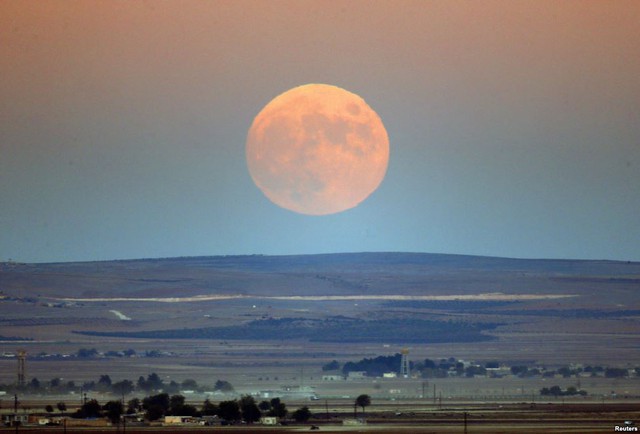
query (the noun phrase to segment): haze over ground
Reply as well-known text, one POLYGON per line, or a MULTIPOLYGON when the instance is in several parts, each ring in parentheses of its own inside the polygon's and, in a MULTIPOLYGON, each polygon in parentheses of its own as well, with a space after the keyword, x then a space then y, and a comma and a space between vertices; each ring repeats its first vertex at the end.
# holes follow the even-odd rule
POLYGON ((640 3, 634 0, 609 2, 590 1, 376 2, 253 1, 111 2, 83 1, 51 2, 0 0, 0 228, 0 261, 44 262, 231 254, 290 254, 359 251, 412 251, 522 257, 640 260, 640 80, 640 26, 640 3), (361 95, 382 118, 390 137, 391 155, 387 175, 379 190, 354 210, 319 218, 295 214, 272 205, 252 183, 245 165, 244 144, 252 119, 271 98, 292 87, 311 82, 334 84, 361 95))

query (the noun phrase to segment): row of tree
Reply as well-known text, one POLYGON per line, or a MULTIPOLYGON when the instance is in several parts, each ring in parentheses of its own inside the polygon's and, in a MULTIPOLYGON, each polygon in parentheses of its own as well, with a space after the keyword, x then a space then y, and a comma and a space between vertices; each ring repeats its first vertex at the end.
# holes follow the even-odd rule
POLYGON ((72 381, 63 382, 61 378, 54 378, 49 381, 41 381, 34 377, 23 387, 12 385, 0 385, 0 389, 13 393, 17 392, 39 394, 61 394, 87 392, 111 393, 117 395, 127 395, 135 391, 146 393, 161 391, 171 394, 176 394, 184 390, 192 390, 200 393, 208 390, 225 393, 232 393, 235 388, 227 381, 218 379, 213 386, 202 386, 192 379, 186 379, 180 383, 173 381, 166 383, 154 372, 145 377, 141 375, 136 382, 127 379, 114 382, 109 375, 101 375, 97 381, 88 381, 79 385, 72 381))
POLYGON ((556 385, 549 388, 545 387, 540 390, 540 394, 543 396, 576 396, 574 395, 586 396, 587 392, 583 390, 579 390, 575 387, 571 386, 564 390, 556 385))
MULTIPOLYGON (((490 369, 496 369, 502 366, 498 361, 492 361, 481 364, 465 365, 463 361, 452 358, 436 360, 426 359, 415 363, 410 361, 410 368, 412 372, 419 372, 423 378, 444 378, 452 375, 470 377, 492 375, 490 369)), ((540 376, 549 378, 559 375, 565 378, 587 374, 594 376, 603 376, 607 378, 618 378, 629 377, 629 369, 597 366, 576 367, 564 366, 557 369, 551 369, 514 365, 509 368, 510 373, 521 378, 527 378, 540 376)), ((322 366, 322 371, 332 371, 341 370, 345 376, 352 371, 365 371, 367 376, 379 377, 386 372, 399 372, 401 357, 400 352, 390 356, 380 356, 373 358, 364 358, 356 362, 347 362, 342 367, 338 361, 334 360, 322 366)), ((640 376, 640 367, 636 367, 632 372, 637 376, 640 376)))
MULTIPOLYGON (((83 419, 105 417, 109 418, 112 422, 117 423, 123 414, 137 414, 144 411, 145 420, 154 421, 169 415, 198 417, 205 416, 218 416, 221 420, 231 423, 242 421, 250 424, 259 421, 262 416, 273 416, 282 419, 286 418, 289 413, 285 403, 278 398, 274 398, 269 401, 256 402, 255 398, 249 395, 242 396, 238 399, 222 401, 216 404, 207 399, 200 408, 186 402, 184 395, 170 395, 166 393, 159 393, 141 399, 135 398, 128 401, 126 409, 121 400, 112 400, 101 406, 97 399, 90 399, 69 416, 83 419)), ((298 422, 307 422, 312 415, 307 405, 292 412, 291 418, 298 422)), ((65 403, 61 402, 56 406, 63 415, 67 408, 65 403)), ((54 411, 53 406, 47 405, 45 410, 50 413, 54 411)), ((363 409, 369 403, 363 404, 361 400, 359 405, 363 405, 363 409)))
MULTIPOLYGON (((97 399, 88 400, 70 416, 81 419, 107 417, 114 423, 118 422, 123 414, 138 414, 143 411, 147 421, 154 421, 170 415, 195 417, 208 416, 218 416, 221 420, 231 423, 237 422, 241 420, 249 424, 259 421, 262 416, 270 416, 285 419, 289 413, 286 404, 276 397, 268 401, 264 400, 259 403, 251 395, 243 395, 238 399, 222 401, 216 404, 206 399, 200 408, 187 403, 183 395, 170 395, 166 393, 155 394, 142 399, 134 398, 128 401, 126 409, 121 400, 112 400, 101 406, 97 399)), ((307 406, 303 406, 293 412, 290 417, 297 422, 307 422, 313 415, 307 406)), ((354 411, 357 417, 357 407, 361 407, 364 415, 365 408, 371 404, 371 399, 369 395, 363 394, 357 397, 354 403, 354 411)), ((67 408, 65 402, 58 402, 56 406, 63 416, 67 408)), ((54 413, 53 405, 47 405, 44 410, 50 413, 54 413)))

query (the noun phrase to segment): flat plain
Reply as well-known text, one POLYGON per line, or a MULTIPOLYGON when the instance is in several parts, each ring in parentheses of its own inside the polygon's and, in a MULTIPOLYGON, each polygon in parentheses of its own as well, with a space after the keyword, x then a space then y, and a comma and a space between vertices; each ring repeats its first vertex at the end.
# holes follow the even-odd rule
MULTIPOLYGON (((396 354, 406 347, 413 362, 451 358, 484 365, 488 362, 554 368, 565 366, 607 366, 632 370, 640 360, 640 263, 607 261, 526 260, 446 255, 401 253, 366 253, 298 256, 231 256, 49 264, 0 264, 0 385, 16 382, 16 351, 27 350, 27 376, 46 380, 57 376, 80 383, 108 374, 115 381, 157 373, 164 381, 194 379, 201 385, 212 385, 220 378, 233 384, 237 394, 309 389, 323 406, 335 402, 346 408, 360 392, 372 395, 372 412, 377 406, 392 405, 394 414, 437 405, 429 400, 436 396, 440 405, 458 401, 542 404, 539 389, 552 385, 580 387, 589 393, 578 402, 608 404, 637 401, 640 394, 638 377, 614 378, 591 376, 563 378, 520 377, 369 378, 353 381, 325 381, 322 366, 335 359, 340 363, 396 354), (73 357, 80 349, 96 348, 100 356, 87 358, 73 357), (128 349, 136 351, 133 357, 104 357, 128 349)), ((188 398, 201 403, 209 393, 188 398)), ((448 432, 446 423, 436 430, 423 432, 448 432)))

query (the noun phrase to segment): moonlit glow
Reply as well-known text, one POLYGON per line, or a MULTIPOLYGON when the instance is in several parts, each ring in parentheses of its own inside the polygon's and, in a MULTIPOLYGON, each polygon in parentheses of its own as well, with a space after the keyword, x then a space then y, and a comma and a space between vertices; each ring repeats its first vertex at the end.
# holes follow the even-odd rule
POLYGON ((368 197, 379 186, 385 175, 389 156, 389 142, 387 133, 379 117, 361 97, 338 87, 322 84, 309 84, 294 88, 278 96, 266 105, 255 118, 249 131, 246 146, 246 154, 249 171, 255 183, 272 202, 282 207, 302 214, 321 215, 336 213, 355 207, 368 197))

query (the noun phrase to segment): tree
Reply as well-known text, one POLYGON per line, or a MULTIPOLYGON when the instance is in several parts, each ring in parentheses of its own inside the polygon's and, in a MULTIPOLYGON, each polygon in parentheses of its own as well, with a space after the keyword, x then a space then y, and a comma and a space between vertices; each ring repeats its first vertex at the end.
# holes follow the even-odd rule
POLYGON ((627 377, 628 375, 628 371, 627 369, 617 368, 606 368, 605 373, 605 377, 608 378, 620 378, 627 377))
POLYGON ((149 388, 147 383, 144 377, 142 376, 140 376, 137 381, 137 383, 136 385, 139 390, 144 391, 149 391, 149 388))
POLYGON ((128 380, 122 380, 111 385, 111 388, 113 392, 121 395, 126 395, 132 392, 135 388, 135 387, 132 381, 128 380))
POLYGON ((198 412, 195 406, 185 403, 185 397, 181 395, 173 395, 170 399, 170 408, 168 413, 172 415, 189 416, 195 416, 198 412))
POLYGON ((486 369, 480 366, 468 366, 465 370, 465 376, 471 378, 477 375, 482 376, 486 375, 486 369))
POLYGON ((56 405, 57 409, 62 413, 60 414, 64 414, 64 413, 67 409, 67 407, 65 403, 63 402, 58 402, 56 405))
POLYGON ((424 362, 424 368, 431 369, 436 369, 436 364, 433 360, 429 359, 425 359, 424 362))
POLYGON ((211 416, 218 415, 218 411, 219 411, 218 407, 214 404, 208 399, 206 399, 203 404, 202 408, 201 413, 206 416, 211 416))
POLYGON ((510 369, 512 374, 516 376, 523 377, 525 376, 528 370, 529 369, 525 366, 512 366, 510 369))
POLYGON ((96 389, 101 392, 106 392, 111 390, 111 387, 112 381, 109 375, 101 375, 96 385, 96 389))
POLYGON ((41 384, 39 380, 35 377, 34 377, 29 384, 29 387, 32 389, 37 390, 39 389, 41 384))
POLYGON ((182 389, 185 390, 197 390, 199 387, 196 381, 192 379, 185 379, 181 384, 182 389))
POLYGON ((98 381, 98 385, 109 386, 111 386, 112 382, 112 381, 109 375, 101 375, 98 381))
POLYGON ((340 363, 335 360, 332 361, 322 366, 322 371, 330 371, 339 370, 340 368, 340 363))
POLYGON ((230 393, 234 391, 234 389, 232 385, 227 381, 221 380, 217 380, 214 386, 214 391, 220 391, 226 393, 230 393))
POLYGON ((172 395, 170 398, 170 407, 173 411, 173 409, 181 407, 185 405, 185 397, 182 395, 172 395))
POLYGON ((569 378, 572 374, 572 371, 570 367, 568 366, 564 366, 560 368, 559 368, 557 372, 565 378, 569 378))
POLYGON ((82 405, 80 409, 76 412, 74 417, 87 419, 88 418, 96 418, 100 417, 102 408, 99 403, 96 399, 91 399, 82 405))
POLYGON ((164 386, 163 391, 172 394, 176 394, 179 392, 180 386, 178 383, 173 380, 168 384, 169 385, 164 386))
POLYGON ((549 394, 554 396, 558 396, 562 395, 562 391, 560 387, 556 385, 553 385, 549 390, 549 394))
POLYGON ((49 404, 50 405, 46 405, 45 410, 48 413, 52 413, 54 410, 53 406, 49 404))
POLYGON ((263 400, 258 404, 258 408, 262 411, 266 412, 270 410, 271 410, 271 405, 269 401, 263 400))
POLYGON ((159 419, 165 415, 168 411, 170 407, 170 401, 168 393, 161 393, 156 395, 151 396, 143 398, 143 409, 145 409, 147 419, 151 420, 155 420, 159 419))
POLYGON ((129 400, 127 404, 127 414, 134 414, 141 410, 141 402, 139 398, 134 398, 130 400, 129 400))
POLYGON ((110 420, 114 424, 119 422, 120 418, 124 411, 124 409, 121 401, 113 401, 113 400, 106 403, 103 407, 103 409, 106 413, 106 415, 110 420))
POLYGON ((95 348, 89 349, 82 348, 77 351, 76 357, 81 358, 92 358, 97 356, 98 352, 95 348))
POLYGON ((229 401, 223 401, 219 403, 219 407, 218 414, 221 419, 228 421, 236 421, 240 419, 240 409, 237 400, 231 400, 229 401))
POLYGON ((152 373, 148 375, 146 382, 152 390, 159 390, 163 388, 163 382, 161 378, 155 373, 152 373))
POLYGON ((67 391, 75 391, 76 387, 75 383, 73 380, 69 380, 66 385, 67 391))
POLYGON ((312 414, 307 406, 304 406, 300 408, 293 412, 292 416, 296 422, 304 423, 306 422, 311 418, 312 414))
POLYGON ((261 413, 253 397, 249 395, 243 395, 240 400, 239 405, 242 415, 244 421, 250 424, 259 420, 260 420, 261 413))
POLYGON ((270 402, 270 409, 267 415, 281 418, 285 418, 288 412, 285 403, 281 402, 280 398, 273 398, 270 402))
POLYGON ((363 413, 363 415, 365 411, 365 407, 370 406, 371 402, 370 396, 366 394, 362 394, 357 397, 355 401, 355 405, 358 406, 362 407, 363 413))

